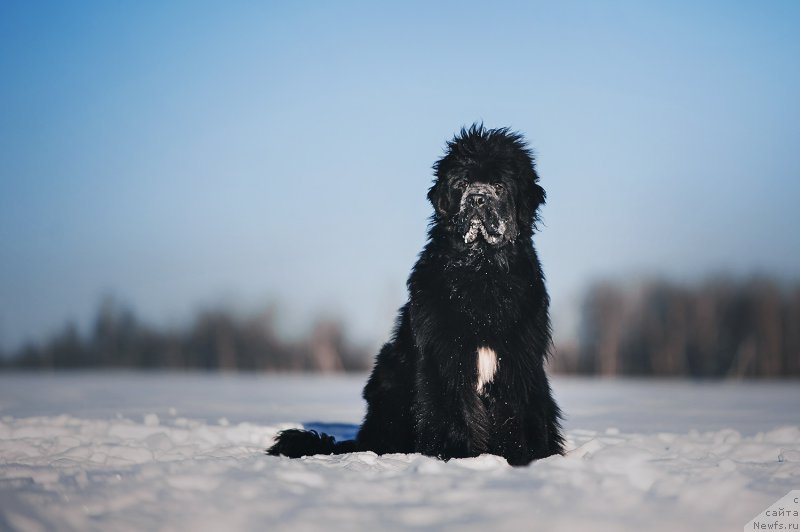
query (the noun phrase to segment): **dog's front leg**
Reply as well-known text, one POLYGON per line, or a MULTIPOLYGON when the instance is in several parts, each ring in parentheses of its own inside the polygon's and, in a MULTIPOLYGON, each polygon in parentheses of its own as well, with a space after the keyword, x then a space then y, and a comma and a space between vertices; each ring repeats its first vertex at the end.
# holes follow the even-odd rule
POLYGON ((487 451, 489 437, 487 414, 474 389, 474 381, 466 377, 474 372, 474 367, 466 368, 462 366, 469 366, 469 359, 458 354, 439 356, 431 354, 423 359, 418 369, 416 394, 414 408, 416 431, 416 451, 426 455, 439 457, 443 459, 477 456, 487 451))

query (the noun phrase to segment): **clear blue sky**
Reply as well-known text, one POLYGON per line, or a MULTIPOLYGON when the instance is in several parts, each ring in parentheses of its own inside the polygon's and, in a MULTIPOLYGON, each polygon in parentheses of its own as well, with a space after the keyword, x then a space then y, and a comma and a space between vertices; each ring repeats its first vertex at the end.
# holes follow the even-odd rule
POLYGON ((568 337, 581 291, 597 277, 655 274, 689 280, 715 272, 768 272, 786 279, 797 279, 800 251, 800 2, 527 2, 494 4, 462 1, 434 3, 314 2, 263 3, 203 2, 3 2, 0 6, 0 346, 11 347, 54 331, 70 318, 85 326, 103 294, 114 294, 151 322, 180 324, 199 306, 223 301, 247 310, 280 301, 287 331, 297 331, 321 314, 342 316, 356 337, 373 343, 384 338, 395 310, 405 299, 404 281, 424 240, 430 208, 425 199, 433 162, 457 128, 482 119, 489 127, 510 126, 525 133, 536 151, 542 182, 548 193, 542 234, 536 237, 554 301, 557 334, 568 337))

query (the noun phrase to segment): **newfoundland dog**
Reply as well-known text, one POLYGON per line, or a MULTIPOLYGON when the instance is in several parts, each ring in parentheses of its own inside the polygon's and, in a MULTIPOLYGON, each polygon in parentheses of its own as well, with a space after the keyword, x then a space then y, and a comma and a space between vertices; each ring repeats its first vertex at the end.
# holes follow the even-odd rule
POLYGON ((520 465, 564 451, 558 412, 543 365, 551 345, 548 298, 541 266, 532 242, 539 207, 545 200, 545 193, 538 183, 533 157, 521 135, 506 128, 490 129, 475 124, 448 142, 444 156, 434 164, 435 181, 427 195, 434 208, 428 241, 408 279, 409 300, 400 310, 392 339, 382 347, 363 393, 368 409, 355 440, 339 441, 323 433, 293 429, 281 432, 267 454, 294 457, 317 454, 337 454, 369 450, 379 454, 416 452, 445 459, 491 453, 505 457, 510 464, 520 465))

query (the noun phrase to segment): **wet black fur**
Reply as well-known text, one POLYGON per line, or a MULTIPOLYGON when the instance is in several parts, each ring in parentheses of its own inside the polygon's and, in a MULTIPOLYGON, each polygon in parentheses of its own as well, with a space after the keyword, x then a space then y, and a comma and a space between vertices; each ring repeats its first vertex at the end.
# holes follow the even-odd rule
POLYGON ((546 196, 538 181, 532 156, 521 136, 506 129, 488 129, 475 124, 448 143, 445 155, 434 165, 436 178, 428 196, 435 209, 429 230, 429 240, 408 278, 409 301, 401 309, 392 339, 382 347, 363 393, 368 411, 355 440, 337 442, 327 434, 298 430, 283 431, 267 453, 295 457, 314 454, 333 454, 369 450, 379 453, 420 453, 445 459, 492 453, 505 457, 510 464, 525 465, 532 460, 564 452, 558 412, 543 365, 551 344, 549 301, 540 264, 531 241, 539 208, 546 196), (501 243, 493 246, 482 240, 468 244, 463 237, 470 221, 459 206, 463 188, 475 183, 491 183, 498 191, 494 210, 511 216, 510 228, 501 243), (481 345, 495 350, 500 361, 493 380, 481 393, 477 393, 477 350, 481 345))

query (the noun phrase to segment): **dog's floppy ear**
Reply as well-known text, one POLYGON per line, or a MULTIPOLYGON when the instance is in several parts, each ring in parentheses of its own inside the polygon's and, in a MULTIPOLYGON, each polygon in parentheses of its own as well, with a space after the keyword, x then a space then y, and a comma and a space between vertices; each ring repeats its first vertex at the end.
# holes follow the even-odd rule
POLYGON ((431 187, 428 192, 427 198, 430 201, 439 217, 445 216, 449 207, 448 202, 448 195, 442 182, 442 179, 437 179, 435 183, 431 187))
MULTIPOLYGON (((434 163, 433 167, 435 180, 428 192, 427 198, 433 206, 438 217, 445 217, 450 207, 449 203, 450 199, 446 184, 447 180, 446 176, 450 165, 449 153, 434 163)), ((447 147, 451 147, 450 142, 447 147)))
MULTIPOLYGON (((535 180, 530 188, 531 192, 530 200, 528 204, 528 212, 523 216, 526 216, 526 223, 530 224, 530 228, 534 231, 538 229, 537 223, 540 219, 538 210, 546 202, 546 194, 543 188, 535 180)), ((537 181, 539 180, 534 171, 534 175, 537 181)))
POLYGON ((542 205, 546 203, 546 195, 545 191, 538 183, 534 183, 533 189, 534 195, 533 193, 534 201, 534 212, 542 205))
POLYGON ((539 219, 538 210, 546 202, 546 195, 545 190, 538 184, 539 178, 532 164, 528 163, 523 172, 523 179, 526 184, 522 190, 523 197, 520 206, 520 222, 525 226, 536 230, 536 223, 539 219))

